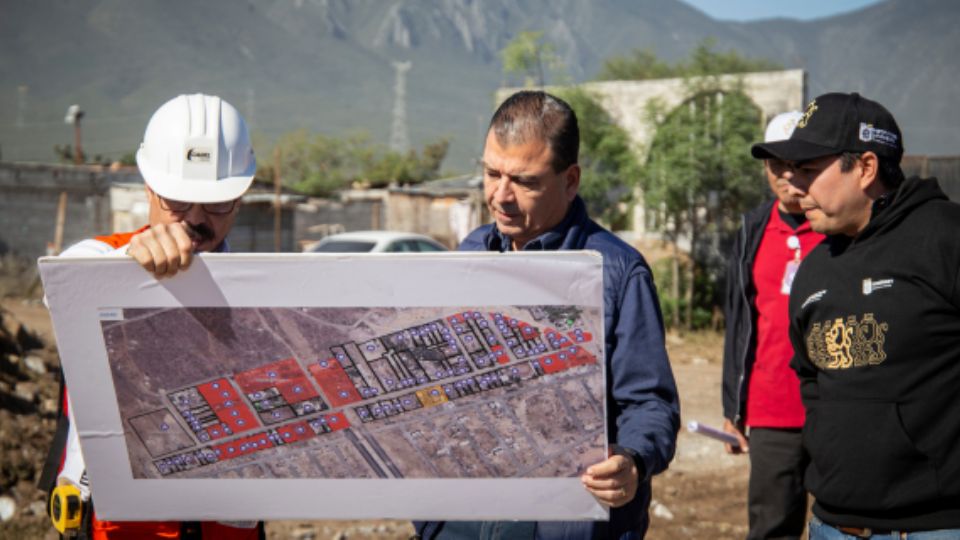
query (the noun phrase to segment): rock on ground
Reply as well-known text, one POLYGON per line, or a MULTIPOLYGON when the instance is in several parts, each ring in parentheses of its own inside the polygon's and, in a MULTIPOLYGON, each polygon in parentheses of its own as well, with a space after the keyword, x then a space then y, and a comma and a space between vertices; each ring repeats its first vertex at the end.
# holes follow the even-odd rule
POLYGON ((5 299, 0 307, 0 497, 12 502, 12 515, 0 524, 0 538, 44 538, 52 529, 45 511, 45 496, 36 486, 54 432, 57 407, 59 360, 51 340, 47 341, 41 334, 26 324, 20 314, 21 310, 37 320, 50 321, 42 304, 5 299))

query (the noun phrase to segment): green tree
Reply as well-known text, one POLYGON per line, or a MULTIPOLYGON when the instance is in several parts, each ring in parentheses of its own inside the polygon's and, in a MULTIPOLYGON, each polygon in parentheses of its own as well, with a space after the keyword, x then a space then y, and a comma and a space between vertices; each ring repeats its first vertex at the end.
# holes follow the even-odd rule
POLYGON ((632 199, 633 188, 638 181, 640 169, 635 150, 631 147, 628 135, 613 120, 590 93, 578 87, 569 87, 557 91, 558 96, 567 101, 576 113, 580 131, 580 150, 579 161, 582 170, 581 183, 579 193, 586 203, 589 213, 614 229, 624 229, 627 223, 627 216, 622 207, 632 199))
POLYGON ((720 245, 738 225, 737 219, 742 212, 758 202, 765 192, 765 184, 757 175, 759 169, 749 153, 749 146, 761 137, 760 112, 742 92, 742 82, 720 76, 724 75, 782 69, 777 63, 764 59, 748 58, 735 51, 717 51, 715 39, 707 38, 699 43, 686 58, 672 64, 660 60, 650 50, 634 50, 629 55, 609 57, 599 72, 598 79, 636 80, 677 77, 685 78, 686 94, 693 97, 671 112, 655 101, 646 112, 657 130, 641 173, 645 206, 658 221, 655 225, 675 247, 669 274, 658 278, 658 284, 667 286, 662 295, 665 312, 673 326, 690 328, 711 319, 710 311, 718 304, 716 292, 721 281, 725 257, 720 245), (690 256, 682 255, 677 246, 681 240, 689 240, 691 248, 690 256))
POLYGON ((558 61, 553 45, 544 41, 544 33, 540 31, 522 31, 501 50, 504 75, 508 77, 512 75, 519 75, 523 77, 523 85, 528 87, 535 86, 542 87, 545 83, 545 70, 557 67, 558 61))
MULTIPOLYGON (((393 182, 409 184, 422 182, 437 177, 449 145, 448 141, 443 139, 427 144, 421 155, 414 151, 404 154, 387 150, 381 145, 373 143, 366 134, 360 133, 341 138, 309 133, 304 130, 284 134, 276 144, 275 149, 279 149, 281 174, 284 183, 304 193, 315 196, 325 197, 355 184, 367 187, 384 187, 393 182)), ((259 163, 258 177, 266 179, 272 178, 273 160, 261 159, 259 163)))
POLYGON ((365 171, 363 181, 373 187, 382 187, 394 182, 405 184, 419 183, 437 177, 440 171, 440 167, 449 147, 449 141, 444 138, 426 145, 420 155, 412 150, 405 155, 390 150, 378 156, 374 155, 365 171))
POLYGON ((667 299, 676 307, 670 315, 674 326, 682 325, 687 328, 695 327, 695 320, 710 319, 703 312, 716 305, 716 285, 721 281, 724 255, 719 242, 737 229, 739 215, 746 209, 758 203, 765 193, 766 185, 759 176, 759 169, 750 154, 750 145, 761 138, 760 111, 743 92, 741 82, 724 86, 718 77, 701 77, 688 80, 690 100, 670 112, 661 103, 652 103, 647 112, 655 122, 657 131, 641 174, 646 206, 660 219, 657 226, 677 249, 674 257, 667 299), (689 240, 691 248, 690 259, 681 256, 677 247, 681 239, 689 240), (681 274, 681 263, 687 261, 686 267, 681 274))
POLYGON ((723 52, 716 50, 716 41, 712 38, 705 38, 691 52, 689 57, 671 65, 661 60, 650 50, 636 49, 625 56, 612 56, 605 61, 597 77, 598 80, 645 80, 650 79, 744 73, 784 69, 780 65, 770 60, 744 57, 734 50, 723 52))
POLYGON ((136 159, 136 153, 132 151, 131 152, 127 152, 122 155, 118 161, 125 166, 137 166, 136 159))
POLYGON ((59 162, 64 163, 74 163, 74 153, 72 147, 72 145, 68 144, 62 146, 58 144, 53 147, 54 154, 56 154, 59 162))
MULTIPOLYGON (((360 151, 366 141, 365 136, 355 135, 345 139, 341 139, 310 133, 304 129, 282 135, 274 147, 280 151, 280 167, 281 177, 285 183, 302 192, 316 196, 328 196, 338 190, 349 186, 352 179, 360 175, 362 169, 360 163, 363 157, 360 151)), ((262 178, 272 178, 274 162, 269 157, 259 160, 260 173, 257 175, 262 178)), ((263 156, 274 156, 273 151, 263 156)))
POLYGON ((682 75, 691 76, 698 76, 745 73, 778 70, 783 69, 781 65, 768 59, 744 57, 734 50, 730 50, 726 52, 715 51, 716 44, 714 39, 706 38, 692 51, 687 61, 680 63, 678 67, 682 75))
MULTIPOLYGON (((74 161, 74 151, 72 145, 67 144, 65 145, 54 145, 53 150, 57 157, 59 162, 72 164, 74 161)), ((81 156, 85 164, 89 164, 107 166, 111 164, 111 160, 105 157, 101 154, 93 154, 85 153, 81 156)))
POLYGON ((643 80, 675 77, 678 71, 669 64, 660 60, 652 51, 645 49, 636 49, 627 55, 610 57, 604 63, 596 79, 601 80, 643 80))

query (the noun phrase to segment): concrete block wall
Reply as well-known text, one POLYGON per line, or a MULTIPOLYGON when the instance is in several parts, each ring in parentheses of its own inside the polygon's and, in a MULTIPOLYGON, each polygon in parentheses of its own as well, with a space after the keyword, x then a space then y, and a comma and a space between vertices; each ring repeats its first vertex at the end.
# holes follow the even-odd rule
MULTIPOLYGON (((232 252, 263 252, 270 253, 276 251, 274 226, 275 220, 275 211, 272 203, 244 203, 239 212, 233 227, 227 238, 232 252)), ((292 252, 299 251, 295 243, 294 234, 295 206, 289 205, 282 208, 281 219, 280 252, 292 252)))
POLYGON ((331 234, 342 232, 385 229, 385 194, 377 193, 368 198, 348 197, 339 200, 321 199, 313 199, 297 206, 293 227, 294 235, 298 246, 306 245, 319 240, 331 234))
MULTIPOLYGON (((655 127, 646 113, 648 105, 656 100, 670 111, 691 98, 688 81, 681 78, 635 81, 604 81, 583 83, 580 87, 596 96, 601 105, 618 125, 625 130, 643 157, 655 134, 655 127)), ((785 111, 802 109, 805 104, 805 72, 801 69, 725 75, 721 76, 722 85, 731 86, 742 82, 744 93, 760 108, 763 124, 770 117, 785 111)), ((497 102, 500 103, 521 88, 502 88, 497 91, 497 102)), ((547 87, 547 91, 557 90, 557 87, 547 87)))
POLYGON ((458 244, 457 239, 451 227, 450 208, 460 199, 456 197, 431 196, 424 194, 411 194, 399 192, 390 192, 386 229, 394 231, 411 232, 428 235, 452 249, 458 244))
POLYGON ((110 213, 110 185, 115 182, 143 182, 135 169, 110 170, 99 166, 82 166, 0 162, 0 254, 10 253, 30 260, 46 254, 48 242, 54 242, 58 204, 61 192, 68 194, 63 234, 63 248, 84 238, 112 232, 110 213))

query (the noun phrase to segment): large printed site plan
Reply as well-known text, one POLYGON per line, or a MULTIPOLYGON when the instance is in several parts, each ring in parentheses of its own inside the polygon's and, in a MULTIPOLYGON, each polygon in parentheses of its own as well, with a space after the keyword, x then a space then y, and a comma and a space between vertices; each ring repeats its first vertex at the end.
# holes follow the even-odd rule
POLYGON ((464 308, 172 308, 115 310, 101 322, 134 478, 450 478, 573 477, 605 457, 603 354, 599 311, 575 306, 487 306, 464 308))

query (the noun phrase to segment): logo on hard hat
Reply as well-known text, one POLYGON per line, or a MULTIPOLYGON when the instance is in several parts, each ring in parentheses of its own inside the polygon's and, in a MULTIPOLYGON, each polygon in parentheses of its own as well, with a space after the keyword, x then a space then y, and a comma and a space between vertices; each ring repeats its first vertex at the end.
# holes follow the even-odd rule
POLYGON ((210 162, 211 154, 209 150, 194 148, 189 148, 186 154, 186 158, 188 161, 205 162, 210 162))

